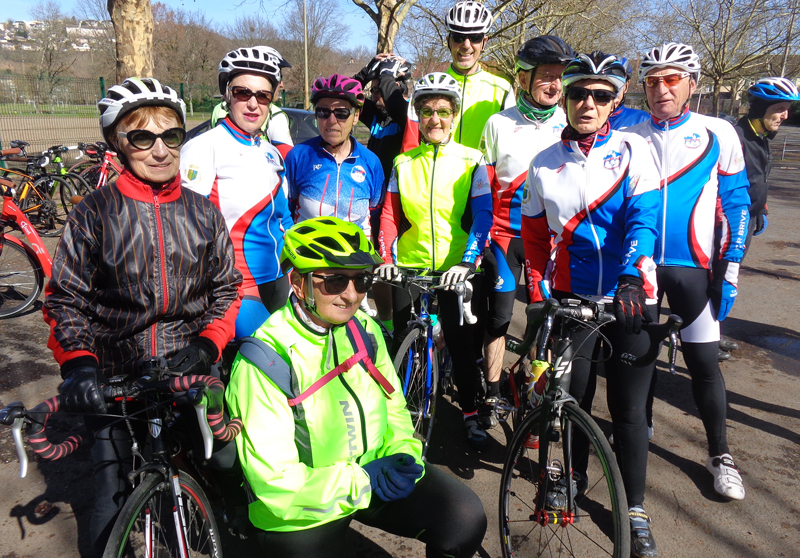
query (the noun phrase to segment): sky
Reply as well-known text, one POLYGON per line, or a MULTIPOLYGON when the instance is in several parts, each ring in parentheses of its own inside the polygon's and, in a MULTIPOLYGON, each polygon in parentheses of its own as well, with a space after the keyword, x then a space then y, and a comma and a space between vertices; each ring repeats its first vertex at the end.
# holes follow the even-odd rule
MULTIPOLYGON (((258 0, 245 0, 241 7, 236 7, 239 1, 231 0, 224 2, 217 0, 159 0, 172 9, 182 8, 188 11, 202 11, 210 19, 222 25, 233 22, 238 16, 248 14, 259 10, 258 0)), ((351 48, 359 46, 375 47, 377 34, 375 25, 364 12, 349 0, 340 0, 341 8, 350 29, 341 35, 346 42, 343 46, 351 48)), ((36 1, 22 2, 3 1, 0 10, 0 21, 12 20, 32 20, 31 10, 36 1)), ((57 0, 63 13, 78 16, 80 0, 57 0)), ((268 16, 280 12, 281 6, 286 2, 281 0, 262 0, 268 16)))

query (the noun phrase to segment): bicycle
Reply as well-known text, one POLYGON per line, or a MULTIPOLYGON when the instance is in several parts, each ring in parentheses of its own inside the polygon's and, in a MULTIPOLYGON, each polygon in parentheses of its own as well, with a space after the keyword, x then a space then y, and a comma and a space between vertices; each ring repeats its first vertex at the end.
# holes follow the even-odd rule
MULTIPOLYGON (((103 393, 107 402, 117 402, 121 413, 118 418, 126 424, 131 435, 133 456, 142 464, 127 476, 135 487, 122 508, 110 534, 103 558, 168 556, 178 558, 201 556, 221 558, 222 552, 217 525, 209 499, 195 476, 202 477, 192 470, 192 462, 210 458, 214 440, 231 441, 242 429, 241 421, 235 419, 224 425, 222 405, 224 390, 222 382, 214 377, 196 375, 181 377, 171 376, 164 358, 158 357, 141 363, 142 376, 134 381, 119 377, 111 378, 103 393), (190 432, 182 430, 181 408, 190 403, 194 408, 203 442, 203 458, 194 457, 185 449, 193 447, 190 432), (145 440, 139 445, 133 426, 134 422, 147 425, 145 440), (138 400, 145 408, 132 411, 127 404, 138 400), (149 449, 149 458, 144 457, 145 448, 149 449)), ((61 409, 60 396, 55 396, 28 410, 18 401, 0 410, 0 423, 11 427, 20 466, 21 478, 27 473, 28 461, 22 438, 23 430, 28 432, 29 442, 36 454, 47 460, 61 459, 73 452, 81 442, 80 436, 73 435, 57 445, 49 442, 45 430, 48 418, 61 409)))
MULTIPOLYGON (((544 390, 533 395, 529 385, 523 399, 528 402, 531 394, 535 400, 520 407, 524 414, 508 446, 501 479, 499 517, 502 553, 504 557, 549 555, 590 556, 608 555, 617 558, 627 558, 630 553, 630 535, 625 490, 615 456, 606 437, 591 416, 583 410, 568 393, 573 355, 578 351, 572 345, 572 331, 586 326, 597 329, 615 320, 613 314, 605 312, 602 305, 567 299, 561 304, 552 299, 529 305, 526 310, 530 328, 522 343, 509 342, 506 348, 522 356, 530 351, 538 339, 537 360, 549 362, 549 368, 539 381, 544 390), (553 335, 554 321, 561 318, 560 332, 553 335), (545 359, 549 349, 552 357, 545 359)), ((674 368, 674 344, 681 321, 676 315, 663 324, 652 324, 646 328, 651 340, 650 352, 638 358, 623 354, 623 359, 636 364, 651 362, 657 358, 661 340, 669 334, 671 341, 670 361, 674 368)))
POLYGON ((37 232, 25 215, 13 201, 15 183, 9 180, 0 178, 0 191, 2 195, 2 212, 0 216, 0 277, 0 318, 10 317, 20 314, 26 310, 35 302, 42 290, 45 278, 52 275, 52 261, 48 252, 37 232), (29 244, 6 232, 7 228, 23 233, 28 240, 29 244))
MULTIPOLYGON (((449 355, 440 351, 444 344, 437 316, 430 313, 435 300, 435 291, 445 288, 438 284, 440 276, 417 275, 418 270, 401 270, 399 285, 394 282, 387 282, 392 285, 404 289, 413 301, 416 295, 411 291, 419 288, 420 304, 419 314, 411 304, 411 317, 406 328, 395 338, 401 341, 395 354, 393 363, 403 386, 403 391, 415 430, 415 436, 423 442, 422 458, 426 457, 433 428, 437 397, 441 381, 443 390, 447 390, 450 384, 449 373, 450 368, 449 355), (440 380, 440 370, 447 372, 440 380)), ((475 319, 471 312, 467 283, 457 283, 456 292, 459 299, 460 321, 467 319, 468 323, 474 323, 475 319)))
MULTIPOLYGON (((71 183, 72 187, 71 197, 67 198, 65 193, 60 192, 62 201, 65 205, 65 208, 67 213, 82 199, 90 194, 91 190, 87 182, 79 174, 72 172, 67 169, 62 157, 63 154, 71 150, 78 150, 78 146, 66 146, 58 145, 49 148, 46 152, 51 157, 51 163, 55 165, 57 170, 57 175, 71 183)), ((78 159, 82 156, 83 152, 79 150, 78 159)))
POLYGON ((59 176, 50 174, 43 170, 51 162, 49 153, 31 156, 26 154, 25 149, 29 144, 19 141, 12 141, 12 148, 0 152, 0 161, 21 162, 26 163, 26 170, 11 168, 2 169, 3 178, 17 177, 15 202, 42 236, 59 236, 65 226, 67 214, 73 205, 72 200, 75 195, 71 183, 59 176))
POLYGON ((123 172, 123 169, 117 165, 114 159, 117 155, 114 151, 110 150, 108 145, 102 141, 95 144, 78 143, 78 147, 79 151, 83 152, 92 159, 99 162, 94 162, 87 167, 85 162, 75 166, 69 171, 74 172, 74 169, 80 167, 79 175, 94 189, 100 188, 113 181, 123 172))

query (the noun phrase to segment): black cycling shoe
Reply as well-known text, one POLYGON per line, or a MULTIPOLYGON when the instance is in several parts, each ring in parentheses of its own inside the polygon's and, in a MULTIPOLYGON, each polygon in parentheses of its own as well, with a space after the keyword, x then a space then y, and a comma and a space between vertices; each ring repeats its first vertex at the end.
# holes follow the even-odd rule
POLYGON ((658 554, 656 544, 649 526, 650 519, 641 506, 636 506, 629 509, 629 515, 631 527, 631 556, 638 558, 657 558, 658 554))
POLYGON ((739 349, 739 344, 736 342, 725 338, 721 338, 719 344, 719 350, 727 352, 731 352, 739 349))
POLYGON ((721 349, 719 350, 718 351, 718 361, 723 362, 731 359, 731 354, 728 352, 721 349))
POLYGON ((488 435, 481 424, 479 416, 476 414, 465 418, 464 423, 465 431, 468 441, 473 448, 479 451, 485 449, 488 444, 488 435))

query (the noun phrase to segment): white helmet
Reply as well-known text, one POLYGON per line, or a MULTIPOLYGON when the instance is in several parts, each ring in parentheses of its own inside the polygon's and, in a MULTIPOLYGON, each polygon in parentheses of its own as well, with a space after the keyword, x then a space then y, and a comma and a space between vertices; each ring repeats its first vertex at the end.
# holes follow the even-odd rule
POLYGON ((272 84, 275 89, 282 79, 280 67, 286 63, 274 48, 262 46, 255 46, 236 49, 228 53, 219 64, 218 71, 218 81, 221 94, 225 96, 227 84, 233 76, 244 72, 257 74, 265 76, 272 84))
POLYGON ((699 78, 701 67, 699 58, 691 46, 679 43, 670 42, 663 45, 655 47, 645 55, 640 65, 640 80, 644 82, 644 79, 651 70, 657 70, 669 67, 676 67, 684 70, 690 73, 696 82, 699 78))
POLYGON ((445 20, 445 27, 448 32, 464 34, 487 33, 491 27, 493 22, 493 16, 483 3, 471 0, 465 1, 462 0, 456 3, 449 11, 445 20))
POLYGON ((98 108, 100 112, 100 124, 103 135, 107 142, 111 143, 109 135, 123 117, 134 110, 144 106, 163 106, 174 109, 179 118, 182 127, 185 123, 186 117, 185 102, 179 98, 175 90, 162 84, 154 78, 138 78, 132 77, 125 80, 119 85, 115 85, 109 88, 105 97, 98 102, 98 108))
POLYGON ((457 80, 448 74, 441 72, 434 72, 421 77, 415 84, 411 102, 413 106, 420 97, 431 95, 441 95, 453 98, 456 113, 460 110, 461 100, 461 93, 460 86, 457 80))

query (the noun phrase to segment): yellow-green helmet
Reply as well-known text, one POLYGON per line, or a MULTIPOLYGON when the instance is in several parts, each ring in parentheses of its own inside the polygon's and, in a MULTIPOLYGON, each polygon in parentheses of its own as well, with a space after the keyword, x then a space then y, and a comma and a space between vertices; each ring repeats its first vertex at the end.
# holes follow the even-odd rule
POLYGON ((284 270, 294 267, 301 274, 324 268, 347 268, 360 269, 369 268, 384 263, 361 228, 354 223, 344 221, 335 217, 316 217, 296 224, 289 229, 285 235, 281 261, 284 270))

